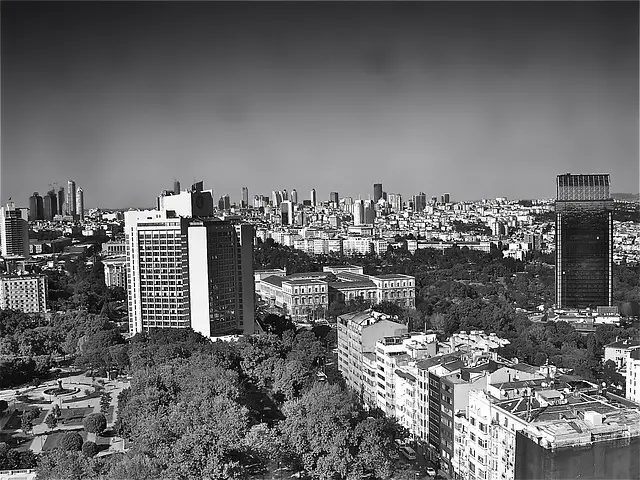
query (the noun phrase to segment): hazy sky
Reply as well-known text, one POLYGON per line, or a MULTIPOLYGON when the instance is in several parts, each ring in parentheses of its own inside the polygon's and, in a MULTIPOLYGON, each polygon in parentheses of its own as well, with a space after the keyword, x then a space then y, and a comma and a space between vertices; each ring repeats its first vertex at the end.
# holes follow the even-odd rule
POLYGON ((200 178, 216 197, 228 192, 236 202, 245 184, 251 196, 277 189, 298 190, 300 199, 308 198, 313 186, 324 201, 332 190, 343 196, 372 195, 372 183, 383 182, 384 190, 408 196, 423 190, 429 196, 450 192, 452 200, 505 196, 513 198, 553 197, 557 173, 611 173, 613 192, 639 192, 638 128, 638 2, 601 2, 292 3, 204 2, 193 3, 1 2, 2 155, 0 200, 12 198, 25 206, 32 191, 47 192, 49 183, 75 180, 84 190, 86 208, 153 205, 156 195, 179 179, 184 187, 200 178))

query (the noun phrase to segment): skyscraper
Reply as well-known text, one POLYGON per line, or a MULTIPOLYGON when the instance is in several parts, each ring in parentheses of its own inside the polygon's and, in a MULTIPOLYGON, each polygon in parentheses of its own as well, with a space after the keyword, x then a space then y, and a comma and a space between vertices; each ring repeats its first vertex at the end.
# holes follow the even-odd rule
POLYGON ((75 218, 76 206, 76 185, 73 180, 69 180, 68 182, 66 200, 66 214, 75 218))
POLYGON ((402 209, 402 198, 401 194, 397 193, 389 193, 388 196, 388 201, 390 205, 392 210, 395 212, 400 212, 402 209))
POLYGON ((556 307, 561 308, 581 308, 603 306, 610 306, 612 302, 613 226, 612 217, 613 201, 609 194, 610 174, 590 174, 582 175, 564 174, 557 177, 556 223, 556 307))
POLYGON ((35 191, 29 199, 29 212, 28 217, 30 221, 44 220, 43 198, 35 191))
POLYGON ((315 188, 313 188, 312 190, 311 188, 310 196, 311 206, 314 206, 314 208, 317 204, 317 196, 315 188))
POLYGON ((76 192, 76 218, 81 221, 84 221, 84 201, 83 190, 82 188, 78 188, 76 192))
POLYGON ((10 202, 4 207, 0 207, 0 236, 1 252, 4 257, 18 256, 27 258, 29 255, 29 247, 27 211, 24 209, 16 208, 14 202, 10 202))
POLYGON ((65 198, 64 189, 61 185, 57 193, 58 207, 58 214, 63 215, 64 215, 64 204, 65 198))
POLYGON ((443 198, 443 203, 447 204, 450 203, 450 194, 448 193, 444 193, 443 198))
POLYGON ((357 226, 363 225, 365 222, 365 217, 364 202, 361 200, 356 200, 353 205, 353 209, 354 225, 357 226))
POLYGON ((364 223, 367 224, 374 224, 375 222, 375 218, 376 214, 375 209, 375 204, 372 200, 368 200, 364 202, 364 223))
POLYGON ((294 205, 298 203, 298 195, 296 189, 293 189, 291 192, 291 200, 294 205))
POLYGON ((180 190, 181 186, 179 181, 176 179, 174 179, 174 184, 173 193, 176 195, 180 194, 180 190))
POLYGON ((249 205, 249 192, 247 187, 242 187, 242 194, 241 207, 246 209, 249 205))
POLYGON ((210 218, 180 217, 174 210, 153 210, 149 211, 130 211, 125 213, 127 253, 127 276, 130 332, 134 334, 154 328, 183 328, 190 327, 206 336, 212 336, 237 332, 253 333, 253 285, 252 254, 253 230, 251 225, 241 225, 237 227, 229 223, 210 218))
POLYGON ((414 209, 416 212, 420 212, 424 210, 426 206, 426 194, 423 192, 418 193, 414 198, 414 209))
POLYGON ((281 219, 282 225, 293 225, 295 220, 294 216, 293 205, 291 201, 285 200, 280 204, 281 219))
POLYGON ((338 192, 331 192, 329 196, 329 201, 334 203, 337 205, 339 205, 339 196, 338 192))
POLYGON ((50 190, 43 199, 44 205, 44 220, 52 220, 57 213, 57 198, 56 194, 54 190, 50 190))
POLYGON ((378 183, 373 185, 373 189, 374 193, 373 197, 373 201, 377 203, 380 198, 382 198, 383 189, 383 185, 380 183, 378 183))

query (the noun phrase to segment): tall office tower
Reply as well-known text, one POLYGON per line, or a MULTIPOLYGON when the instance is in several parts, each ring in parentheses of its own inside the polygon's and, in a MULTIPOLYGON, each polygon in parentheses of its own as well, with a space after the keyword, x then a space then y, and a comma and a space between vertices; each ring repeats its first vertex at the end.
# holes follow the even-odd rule
POLYGON ((335 203, 337 206, 339 203, 339 196, 338 192, 331 192, 329 196, 329 201, 335 203))
POLYGON ((354 212, 354 202, 352 197, 345 197, 343 200, 343 210, 348 213, 353 214, 354 212))
POLYGON ((253 333, 253 298, 243 298, 253 292, 252 248, 253 234, 251 225, 240 225, 237 232, 232 224, 210 218, 179 217, 175 211, 153 210, 149 211, 130 211, 125 213, 125 236, 127 247, 127 276, 130 332, 134 334, 154 328, 183 328, 190 327, 206 336, 213 336, 241 331, 245 333, 253 333))
POLYGON ((0 236, 1 252, 3 257, 13 257, 11 256, 29 257, 28 218, 27 209, 16 208, 14 202, 10 202, 4 207, 0 207, 0 236))
POLYGON ((218 208, 221 210, 229 210, 230 208, 230 198, 228 194, 221 196, 218 203, 218 208))
POLYGON ((357 226, 363 225, 365 222, 365 217, 364 202, 361 200, 356 200, 353 205, 353 209, 354 225, 357 226))
POLYGON ((34 192, 32 196, 29 199, 29 213, 28 215, 29 221, 35 221, 44 219, 43 199, 38 192, 34 192))
POLYGON ((402 198, 401 194, 397 193, 389 193, 388 198, 388 200, 392 210, 395 212, 400 212, 402 209, 402 198))
POLYGON ((556 307, 561 308, 581 308, 603 306, 611 306, 612 300, 613 226, 612 215, 613 201, 609 194, 610 174, 590 174, 582 175, 564 174, 557 177, 556 223, 556 307))
POLYGON ((444 193, 443 198, 443 203, 447 204, 450 203, 450 194, 448 193, 444 193))
POLYGON ((387 192, 384 191, 383 190, 382 195, 383 200, 387 201, 387 192))
POLYGON ((204 191, 203 181, 199 181, 192 184, 191 189, 192 192, 200 192, 204 191))
POLYGON ((286 189, 283 189, 281 192, 282 200, 285 201, 289 200, 288 193, 286 189))
POLYGON ((380 198, 382 198, 383 187, 381 183, 379 183, 373 185, 373 189, 374 193, 373 197, 373 201, 377 203, 380 198))
POLYGON ((247 187, 242 187, 242 193, 241 208, 245 208, 249 207, 249 192, 247 187))
POLYGON ((262 203, 262 195, 254 195, 253 200, 253 207, 255 208, 259 208, 263 206, 262 203))
POLYGON ((431 203, 435 205, 436 203, 437 205, 437 196, 432 196, 431 199, 431 203))
POLYGON ((66 214, 75 218, 76 206, 76 185, 73 180, 69 180, 68 182, 66 200, 66 214))
POLYGON ((58 209, 58 214, 63 215, 64 215, 64 208, 65 196, 64 187, 60 186, 58 192, 57 191, 58 209))
POLYGON ((53 219, 53 218, 57 213, 57 198, 56 194, 54 190, 50 190, 43 199, 44 213, 44 219, 49 221, 53 219))
POLYGON ((272 203, 273 207, 278 208, 279 208, 282 201, 282 196, 280 191, 272 191, 272 203))
POLYGON ((292 201, 286 200, 281 203, 280 208, 281 217, 282 225, 294 225, 295 220, 292 201))
POLYGON ((416 212, 420 212, 424 210, 426 207, 426 194, 423 192, 418 193, 420 194, 415 195, 413 201, 414 205, 414 209, 416 212))
POLYGON ((312 190, 311 188, 310 196, 311 206, 314 206, 314 208, 317 204, 317 196, 315 188, 313 188, 312 190))
POLYGON ((180 194, 180 190, 181 186, 179 181, 176 179, 174 179, 174 182, 173 193, 176 195, 180 194))
POLYGON ((84 201, 83 190, 80 186, 76 191, 76 218, 81 221, 84 221, 84 201))
POLYGON ((296 189, 293 189, 291 192, 291 200, 294 205, 298 203, 298 195, 296 189))
POLYGON ((364 202, 364 223, 367 224, 374 224, 375 222, 375 218, 376 214, 375 209, 375 204, 372 200, 368 200, 364 202))

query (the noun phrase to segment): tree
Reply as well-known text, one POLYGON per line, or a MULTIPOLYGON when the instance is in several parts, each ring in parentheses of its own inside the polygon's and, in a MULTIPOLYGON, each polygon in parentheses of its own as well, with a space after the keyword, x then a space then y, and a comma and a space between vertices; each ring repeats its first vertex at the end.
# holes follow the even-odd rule
POLYGON ((107 423, 105 415, 101 413, 93 413, 86 417, 83 422, 84 429, 89 433, 94 433, 97 435, 101 434, 107 427, 107 423))
POLYGON ((83 454, 87 457, 94 457, 98 452, 98 447, 96 443, 91 441, 87 441, 82 444, 82 448, 81 449, 83 454))
POLYGON ((96 478, 95 473, 94 465, 91 459, 82 454, 80 448, 76 451, 66 451, 62 449, 54 449, 39 455, 36 471, 38 480, 84 480, 96 478))
POLYGON ((83 439, 79 432, 66 432, 63 436, 59 444, 59 448, 66 452, 77 451, 81 451, 83 443, 83 439))
POLYGON ((46 418, 45 422, 49 429, 53 429, 57 426, 58 422, 58 418, 53 413, 49 413, 46 418))
POLYGON ((0 399, 0 413, 2 413, 7 410, 8 406, 9 405, 7 401, 3 399, 0 399))
POLYGON ((21 418, 21 429, 26 433, 30 433, 33 427, 33 422, 39 415, 40 411, 39 407, 34 409, 24 411, 21 418))
POLYGON ((106 416, 108 414, 110 405, 111 405, 112 397, 111 393, 105 391, 101 393, 100 406, 100 412, 104 415, 106 416))

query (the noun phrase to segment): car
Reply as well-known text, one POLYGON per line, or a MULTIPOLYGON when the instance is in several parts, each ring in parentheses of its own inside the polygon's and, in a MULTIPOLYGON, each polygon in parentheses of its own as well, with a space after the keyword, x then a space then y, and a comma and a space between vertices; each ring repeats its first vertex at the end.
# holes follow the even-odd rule
POLYGON ((436 470, 432 467, 427 467, 426 470, 426 474, 431 477, 435 477, 436 475, 436 470))

